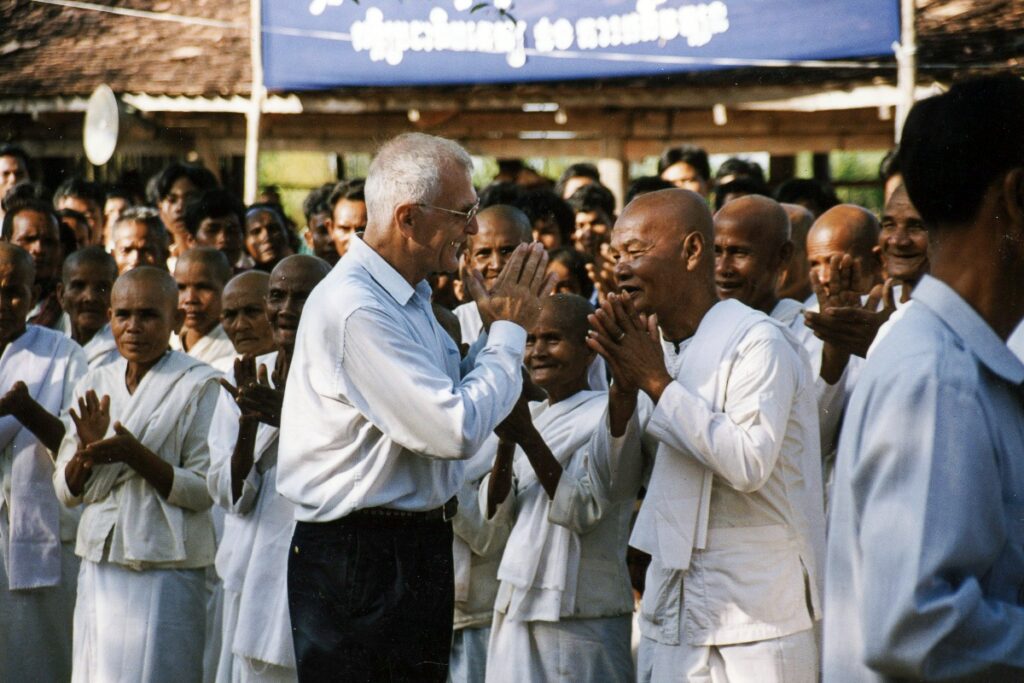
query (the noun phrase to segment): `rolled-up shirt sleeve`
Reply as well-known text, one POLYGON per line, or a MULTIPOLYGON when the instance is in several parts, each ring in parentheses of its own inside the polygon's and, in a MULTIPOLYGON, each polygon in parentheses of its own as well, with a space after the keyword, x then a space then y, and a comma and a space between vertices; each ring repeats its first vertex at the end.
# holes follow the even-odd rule
POLYGON ((647 426, 647 432, 674 449, 691 455, 731 487, 745 493, 757 491, 768 481, 780 453, 791 406, 799 383, 798 357, 783 336, 757 337, 736 349, 739 357, 728 380, 726 412, 717 412, 704 400, 674 380, 664 391, 647 426))
POLYGON ((491 432, 511 411, 521 391, 521 368, 526 332, 516 324, 500 321, 493 323, 485 346, 478 352, 472 369, 457 383, 419 346, 409 343, 403 327, 382 311, 362 307, 345 321, 341 356, 337 370, 339 397, 348 400, 385 435, 408 450, 431 458, 465 459, 477 451, 491 432))

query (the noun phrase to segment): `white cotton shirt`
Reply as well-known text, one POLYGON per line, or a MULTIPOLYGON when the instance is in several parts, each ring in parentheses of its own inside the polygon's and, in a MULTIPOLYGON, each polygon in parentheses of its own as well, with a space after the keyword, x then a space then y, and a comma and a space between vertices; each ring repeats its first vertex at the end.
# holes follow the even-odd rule
POLYGON ((431 290, 425 279, 413 287, 388 263, 361 239, 353 239, 346 255, 311 293, 301 319, 283 407, 277 484, 279 492, 295 504, 297 521, 324 522, 339 519, 358 509, 382 506, 414 512, 440 508, 463 484, 463 460, 478 451, 489 434, 510 412, 522 388, 521 366, 527 332, 506 320, 493 323, 486 341, 460 365, 459 350, 434 317, 430 301, 431 290))

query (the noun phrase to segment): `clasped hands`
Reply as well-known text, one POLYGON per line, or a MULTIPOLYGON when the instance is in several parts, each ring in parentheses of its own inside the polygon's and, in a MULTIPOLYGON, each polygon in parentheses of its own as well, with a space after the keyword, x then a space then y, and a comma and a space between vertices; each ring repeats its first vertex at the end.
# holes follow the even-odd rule
MULTIPOLYGON (((805 311, 805 322, 816 336, 842 353, 865 357, 880 328, 889 318, 896 309, 893 293, 894 280, 889 279, 882 285, 875 285, 862 305, 860 293, 852 285, 860 279, 860 264, 848 255, 835 255, 830 260, 828 281, 822 282, 815 271, 811 273, 812 288, 819 302, 819 312, 805 311)), ((909 300, 910 286, 904 282, 901 298, 902 303, 909 300)))
POLYGON ((539 317, 542 302, 552 291, 556 277, 547 274, 548 255, 540 243, 519 244, 497 278, 492 289, 487 292, 482 275, 476 268, 466 270, 465 284, 471 297, 477 304, 485 329, 489 330, 491 323, 497 320, 507 320, 520 326, 528 331, 533 328, 539 317))
POLYGON ((220 385, 232 395, 241 411, 240 420, 243 424, 261 422, 279 428, 283 402, 284 386, 288 371, 288 359, 280 352, 272 376, 274 385, 271 386, 266 365, 261 363, 257 371, 255 356, 247 355, 234 360, 234 377, 237 385, 233 385, 225 379, 219 379, 220 385))
POLYGON ((587 341, 588 346, 602 356, 608 364, 613 378, 611 390, 619 393, 635 395, 638 391, 644 391, 656 403, 672 379, 666 367, 656 315, 649 316, 638 313, 628 295, 609 292, 595 313, 587 317, 591 327, 587 341))

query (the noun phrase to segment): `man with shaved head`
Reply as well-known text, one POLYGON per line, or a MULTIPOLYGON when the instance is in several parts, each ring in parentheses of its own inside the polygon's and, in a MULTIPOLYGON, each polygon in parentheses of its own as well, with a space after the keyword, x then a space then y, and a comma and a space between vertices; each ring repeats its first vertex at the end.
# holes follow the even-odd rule
MULTIPOLYGON (((267 295, 270 276, 262 271, 251 270, 240 273, 227 282, 223 291, 221 313, 221 324, 233 346, 237 358, 246 355, 259 356, 272 352, 275 348, 270 324, 267 318, 267 295)), ((222 366, 218 368, 226 372, 233 369, 233 357, 229 364, 221 360, 222 366)))
MULTIPOLYGON (((278 435, 283 394, 294 350, 295 332, 310 292, 330 271, 330 264, 317 256, 291 255, 276 265, 263 287, 266 291, 266 319, 274 349, 267 353, 245 353, 221 382, 223 386, 210 430, 211 462, 207 484, 215 503, 227 513, 216 565, 224 586, 224 615, 216 680, 247 680, 253 671, 263 672, 260 680, 282 681, 296 679, 296 669, 287 599, 287 564, 294 521, 294 506, 276 491, 278 435)), ((231 303, 232 284, 245 277, 265 274, 254 272, 236 276, 225 290, 225 304, 231 303)))
POLYGON ((780 273, 789 261, 793 248, 790 236, 790 224, 786 211, 774 200, 758 195, 748 195, 736 199, 723 206, 714 217, 715 286, 720 299, 732 298, 788 324, 797 314, 787 315, 793 307, 790 301, 782 301, 775 290, 780 273), (785 312, 781 310, 775 311, 781 305, 785 312))
POLYGON ((593 306, 579 295, 557 294, 545 300, 540 317, 527 338, 526 364, 533 382, 547 393, 545 398, 532 402, 525 395, 497 431, 498 442, 491 441, 487 461, 493 461, 492 471, 480 484, 481 509, 500 521, 499 507, 509 507, 514 523, 497 572, 498 585, 487 657, 486 680, 495 683, 529 680, 627 681, 635 679, 630 647, 633 598, 625 559, 629 520, 641 481, 640 433, 635 394, 614 384, 612 392, 590 390, 587 374, 594 351, 586 345, 593 306))
MULTIPOLYGON (((502 270, 519 244, 529 244, 532 240, 532 230, 529 219, 520 209, 506 205, 493 205, 480 211, 477 217, 479 231, 467 239, 463 260, 467 269, 475 268, 481 273, 486 289, 492 288, 502 270)), ((462 327, 462 343, 473 344, 480 335, 484 325, 476 301, 470 301, 453 309, 462 327)))
POLYGON ((659 442, 650 482, 630 543, 652 556, 640 613, 642 640, 637 668, 640 681, 818 681, 818 662, 813 625, 819 619, 824 535, 818 433, 812 379, 799 347, 776 321, 734 299, 718 300, 711 216, 703 199, 688 190, 670 189, 639 196, 621 213, 612 234, 616 281, 622 293, 611 294, 591 320, 596 330, 589 344, 607 359, 615 382, 623 391, 640 392, 655 406, 644 430, 659 442))
POLYGON ((114 224, 111 231, 111 239, 113 243, 112 253, 118 266, 119 274, 141 265, 147 265, 165 268, 169 258, 169 234, 161 219, 157 210, 147 207, 133 207, 125 210, 114 224))
POLYGON ((0 562, 0 680, 67 681, 71 677, 72 621, 78 565, 72 546, 78 516, 60 507, 50 480, 53 468, 51 452, 56 452, 66 429, 58 416, 70 406, 74 384, 88 368, 81 348, 59 332, 25 322, 36 291, 33 259, 25 249, 0 241, 0 552, 4 561, 0 562))
POLYGON ((777 292, 780 299, 787 298, 803 302, 808 301, 813 295, 810 280, 810 272, 807 256, 806 246, 808 233, 814 221, 814 215, 805 207, 795 204, 782 203, 781 205, 786 212, 791 226, 791 240, 793 248, 789 261, 784 268, 777 287, 777 292))
MULTIPOLYGON (((897 281, 904 287, 914 287, 928 271, 929 264, 928 253, 928 231, 919 213, 912 203, 904 185, 900 184, 889 196, 883 209, 881 220, 878 247, 882 264, 886 277, 897 281)), ((896 296, 897 300, 903 299, 903 296, 896 296)))
POLYGON ((119 357, 109 323, 109 312, 111 289, 117 277, 117 265, 113 258, 100 246, 89 246, 71 253, 64 261, 61 281, 57 287, 57 296, 64 310, 67 334, 84 348, 90 369, 115 361, 119 357))
POLYGON ((174 269, 174 275, 178 288, 178 307, 183 313, 183 325, 171 341, 172 348, 182 351, 204 362, 215 366, 229 362, 235 357, 235 348, 220 322, 223 290, 232 274, 231 266, 222 252, 212 247, 193 247, 179 256, 174 269))
POLYGON ((215 543, 205 476, 209 465, 208 432, 217 397, 216 370, 195 358, 169 349, 169 339, 180 319, 176 283, 165 270, 143 265, 118 277, 111 294, 111 326, 121 359, 88 372, 76 386, 74 397, 78 410, 71 409, 52 480, 59 499, 70 508, 82 507, 76 550, 82 561, 75 612, 74 681, 124 680, 125 676, 144 681, 199 681, 203 671, 206 567, 213 563, 215 543))

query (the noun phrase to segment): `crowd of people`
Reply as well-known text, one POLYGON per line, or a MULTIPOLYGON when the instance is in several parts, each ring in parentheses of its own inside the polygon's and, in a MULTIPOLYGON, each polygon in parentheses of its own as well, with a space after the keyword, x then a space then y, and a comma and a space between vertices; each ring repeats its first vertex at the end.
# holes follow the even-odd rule
POLYGON ((1024 332, 1015 333, 1024 305, 1024 81, 994 77, 962 83, 913 107, 898 149, 882 164, 885 198, 881 214, 841 201, 823 182, 791 179, 771 189, 757 163, 731 158, 712 175, 706 152, 690 145, 665 150, 656 175, 631 182, 621 210, 593 164, 574 164, 553 184, 519 162, 502 163, 493 183, 475 189, 471 156, 455 142, 419 133, 402 134, 380 147, 365 178, 324 185, 308 193, 301 236, 275 196, 247 207, 203 166, 173 162, 150 179, 144 196, 71 177, 52 194, 30 177, 31 159, 17 146, 0 147, 0 552, 0 681, 368 681, 854 681, 916 679, 1020 680, 1024 672, 1024 332))

